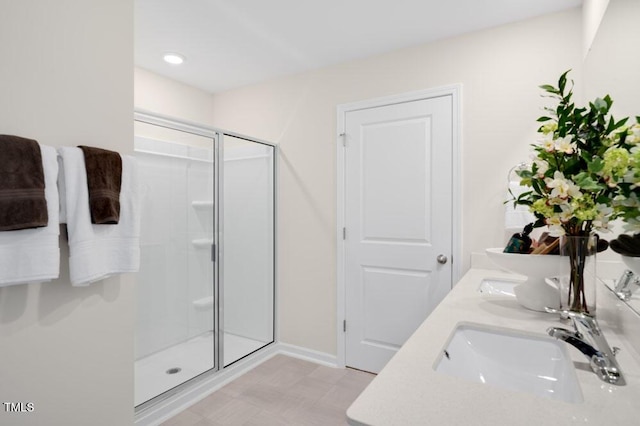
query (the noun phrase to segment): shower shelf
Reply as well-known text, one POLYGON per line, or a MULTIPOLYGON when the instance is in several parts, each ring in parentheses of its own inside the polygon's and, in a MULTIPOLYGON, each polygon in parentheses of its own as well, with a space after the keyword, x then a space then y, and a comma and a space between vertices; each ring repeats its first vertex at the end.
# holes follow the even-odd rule
POLYGON ((208 239, 204 238, 202 239, 196 239, 192 240, 192 243, 194 247, 199 248, 208 248, 212 246, 213 244, 213 239, 208 239))
POLYGON ((194 307, 198 309, 209 309, 213 308, 214 299, 213 296, 208 296, 203 298, 195 300, 192 302, 194 307))
POLYGON ((209 209, 213 208, 213 201, 193 201, 192 203, 192 207, 198 209, 209 209))

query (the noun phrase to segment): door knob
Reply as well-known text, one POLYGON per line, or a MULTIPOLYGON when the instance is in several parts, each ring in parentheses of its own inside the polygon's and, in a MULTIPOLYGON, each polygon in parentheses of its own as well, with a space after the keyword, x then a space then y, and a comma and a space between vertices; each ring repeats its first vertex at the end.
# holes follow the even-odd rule
POLYGON ((438 263, 442 264, 446 264, 448 260, 447 256, 441 254, 437 256, 437 259, 438 263))

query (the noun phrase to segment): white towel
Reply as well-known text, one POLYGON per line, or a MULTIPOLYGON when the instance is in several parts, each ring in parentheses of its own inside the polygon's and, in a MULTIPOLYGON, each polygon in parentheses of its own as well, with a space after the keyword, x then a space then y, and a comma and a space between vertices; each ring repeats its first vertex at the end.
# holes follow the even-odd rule
MULTIPOLYGON (((520 231, 528 224, 536 221, 535 217, 529 210, 528 206, 524 205, 516 205, 514 209, 513 202, 507 202, 505 205, 505 211, 504 226, 506 231, 520 231)), ((516 198, 521 194, 530 190, 530 188, 521 186, 518 182, 511 181, 509 184, 509 189, 516 198)), ((507 200, 511 200, 511 194, 507 194, 508 196, 507 200)))
POLYGON ((136 160, 130 156, 122 156, 123 169, 120 197, 121 214, 118 225, 95 225, 91 223, 88 196, 88 190, 84 156, 80 148, 72 147, 64 147, 58 149, 62 160, 62 172, 59 184, 64 185, 65 205, 70 254, 69 262, 71 283, 75 286, 85 286, 93 282, 101 280, 115 274, 138 271, 140 262, 140 214, 136 160))
POLYGON ((56 149, 48 146, 40 145, 42 158, 45 184, 45 196, 47 204, 48 218, 48 223, 46 227, 0 232, 0 287, 28 283, 49 281, 59 277, 60 254, 59 243, 59 227, 58 210, 59 198, 56 180, 58 173, 58 167, 56 149))

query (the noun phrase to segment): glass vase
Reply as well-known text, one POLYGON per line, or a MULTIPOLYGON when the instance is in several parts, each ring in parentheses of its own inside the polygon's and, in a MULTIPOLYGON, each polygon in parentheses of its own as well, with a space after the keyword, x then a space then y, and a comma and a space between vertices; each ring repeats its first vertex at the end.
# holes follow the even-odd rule
POLYGON ((569 311, 589 314, 595 317, 596 307, 596 282, 597 284, 596 269, 597 238, 595 235, 583 236, 575 236, 565 235, 560 238, 560 255, 566 257, 570 265, 570 270, 569 275, 560 278, 560 309, 564 311, 569 311))

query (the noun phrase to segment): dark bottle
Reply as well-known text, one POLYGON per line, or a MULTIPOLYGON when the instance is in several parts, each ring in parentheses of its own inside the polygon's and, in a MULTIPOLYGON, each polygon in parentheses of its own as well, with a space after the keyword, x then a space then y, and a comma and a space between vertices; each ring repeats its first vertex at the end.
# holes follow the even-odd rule
POLYGON ((521 233, 517 233, 513 234, 503 252, 508 253, 518 253, 525 254, 529 252, 532 242, 531 238, 529 236, 533 229, 533 223, 529 223, 531 224, 526 225, 521 233))

